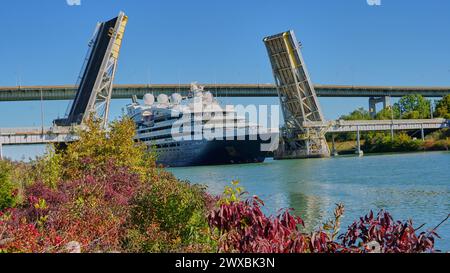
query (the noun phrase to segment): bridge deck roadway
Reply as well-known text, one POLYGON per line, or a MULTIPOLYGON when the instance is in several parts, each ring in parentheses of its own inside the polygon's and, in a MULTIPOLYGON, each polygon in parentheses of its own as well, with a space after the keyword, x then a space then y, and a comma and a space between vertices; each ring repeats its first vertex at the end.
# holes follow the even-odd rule
MULTIPOLYGON (((326 128, 328 133, 356 132, 357 131, 374 131, 401 130, 439 129, 449 128, 449 121, 442 119, 425 119, 423 120, 378 120, 356 121, 345 121, 341 120, 337 121, 319 122, 311 122, 303 124, 306 127, 322 127, 326 128)), ((56 127, 54 128, 0 128, 0 145, 43 144, 47 143, 68 142, 77 140, 77 136, 75 131, 73 128, 65 127, 56 127)))
POLYGON ((311 122, 303 124, 306 127, 321 127, 325 128, 327 133, 334 133, 373 131, 391 131, 389 130, 400 131, 430 129, 440 129, 449 128, 450 125, 448 120, 442 119, 414 119, 412 120, 368 120, 348 121, 340 120, 336 121, 320 122, 311 122))
MULTIPOLYGON (((428 120, 387 120, 377 121, 373 120, 363 121, 343 121, 315 122, 305 123, 304 127, 323 127, 329 133, 358 132, 367 131, 410 130, 419 130, 430 129, 450 128, 450 121, 443 119, 430 119, 428 120)), ((56 127, 54 128, 18 128, 0 129, 0 160, 3 156, 2 145, 8 145, 46 144, 49 143, 64 143, 76 141, 78 138, 73 128, 65 127, 56 127)))
MULTIPOLYGON (((382 97, 386 96, 395 97, 401 97, 410 94, 421 94, 427 97, 441 97, 450 94, 450 87, 423 87, 379 86, 355 86, 333 85, 315 85, 317 95, 321 97, 382 97)), ((75 98, 76 88, 73 86, 66 85, 64 86, 32 86, 10 87, 0 87, 0 101, 26 101, 41 100, 41 95, 44 100, 69 100, 75 98)), ((271 84, 205 84, 205 90, 210 91, 218 97, 278 97, 277 91, 275 86, 271 84)), ((187 84, 163 84, 147 85, 143 84, 141 85, 114 85, 113 98, 118 99, 127 99, 134 95, 141 97, 147 93, 152 93, 156 95, 163 94, 171 94, 177 92, 187 96, 191 86, 187 84)))
POLYGON ((75 141, 77 138, 76 133, 70 128, 59 127, 57 128, 0 128, 0 145, 14 145, 35 144, 58 143, 75 141))

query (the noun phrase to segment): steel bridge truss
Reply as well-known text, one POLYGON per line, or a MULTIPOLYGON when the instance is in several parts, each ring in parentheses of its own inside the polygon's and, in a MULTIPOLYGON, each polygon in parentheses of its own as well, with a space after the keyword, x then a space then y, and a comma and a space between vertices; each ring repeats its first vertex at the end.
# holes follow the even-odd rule
MULTIPOLYGON (((112 38, 108 47, 107 53, 104 60, 94 88, 93 96, 89 102, 88 107, 91 113, 93 112, 96 117, 101 119, 105 127, 107 123, 109 116, 110 101, 112 96, 113 84, 117 67, 119 54, 125 29, 128 19, 122 11, 117 20, 115 28, 109 30, 109 33, 112 38)), ((90 114, 89 111, 85 114, 85 118, 87 118, 86 114, 90 114)))
POLYGON ((300 50, 300 46, 293 31, 290 31, 267 37, 264 40, 272 67, 278 94, 282 108, 285 121, 285 125, 282 131, 281 142, 279 148, 275 153, 275 159, 305 158, 316 157, 330 157, 330 152, 325 137, 327 127, 322 125, 305 127, 304 123, 317 122, 321 125, 324 119, 314 87, 311 81, 300 50))
POLYGON ((128 17, 121 11, 119 16, 107 22, 97 24, 97 27, 93 38, 89 44, 90 48, 90 55, 83 66, 84 70, 82 77, 80 77, 80 83, 78 87, 77 93, 67 117, 63 119, 55 120, 56 125, 63 126, 81 125, 92 115, 97 119, 102 121, 103 126, 106 126, 108 120, 111 97, 112 99, 113 83, 117 67, 119 54, 126 25, 128 21, 128 17))

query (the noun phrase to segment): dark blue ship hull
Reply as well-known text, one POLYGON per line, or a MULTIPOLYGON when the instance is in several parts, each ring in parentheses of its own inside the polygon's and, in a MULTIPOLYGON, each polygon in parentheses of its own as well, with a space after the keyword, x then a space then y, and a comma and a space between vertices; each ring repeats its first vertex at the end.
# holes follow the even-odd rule
POLYGON ((157 157, 157 163, 167 167, 181 167, 190 166, 213 165, 233 164, 256 163, 264 162, 267 152, 261 151, 261 144, 265 142, 258 140, 247 140, 243 141, 235 140, 213 140, 209 141, 205 140, 194 140, 190 141, 182 141, 175 144, 167 145, 161 145, 156 149, 157 157))

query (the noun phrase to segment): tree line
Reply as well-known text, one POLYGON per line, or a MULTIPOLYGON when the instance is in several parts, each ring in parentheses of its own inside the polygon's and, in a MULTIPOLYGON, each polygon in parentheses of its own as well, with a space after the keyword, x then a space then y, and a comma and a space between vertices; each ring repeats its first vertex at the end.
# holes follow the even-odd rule
MULTIPOLYGON (((433 102, 433 101, 425 98, 419 94, 412 94, 403 97, 396 103, 392 106, 384 109, 377 113, 374 119, 378 120, 399 119, 416 119, 441 118, 450 119, 450 95, 448 95, 439 100, 433 102)), ((369 120, 373 119, 368 111, 361 107, 346 115, 341 116, 340 119, 345 120, 369 120)))
MULTIPOLYGON (((346 115, 340 117, 341 120, 373 120, 408 119, 418 119, 441 118, 450 119, 450 95, 444 96, 441 100, 433 101, 425 98, 419 94, 411 94, 403 97, 397 102, 390 107, 384 109, 377 113, 374 118, 370 114, 367 110, 361 107, 346 115)), ((361 133, 361 137, 363 144, 363 150, 366 152, 387 152, 408 151, 431 150, 447 150, 450 145, 449 134, 449 130, 444 129, 433 133, 426 132, 428 135, 425 141, 420 140, 421 135, 411 135, 411 133, 401 132, 397 132, 392 140, 391 132, 365 132, 361 133)), ((339 142, 354 141, 356 138, 356 133, 345 133, 335 136, 335 140, 339 142)))

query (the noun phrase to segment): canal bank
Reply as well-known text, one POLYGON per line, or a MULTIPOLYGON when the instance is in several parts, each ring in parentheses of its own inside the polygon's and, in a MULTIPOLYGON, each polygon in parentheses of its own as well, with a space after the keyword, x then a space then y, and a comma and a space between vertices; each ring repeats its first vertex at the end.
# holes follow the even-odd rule
MULTIPOLYGON (((377 211, 385 209, 392 213, 395 219, 414 219, 415 226, 426 224, 425 228, 432 228, 450 213, 450 152, 428 152, 420 153, 371 155, 359 158, 343 156, 330 159, 320 159, 277 161, 270 159, 263 163, 256 164, 178 168, 169 169, 179 178, 207 185, 209 192, 216 194, 222 192, 223 188, 233 180, 239 180, 248 192, 260 196, 266 203, 265 211, 275 214, 281 208, 294 208, 304 219, 309 230, 316 227, 331 215, 335 204, 341 202, 345 204, 346 210, 343 227, 348 226, 352 221, 372 210, 377 211)), ((450 252, 450 225, 446 223, 437 230, 443 239, 437 241, 436 248, 450 252)))

